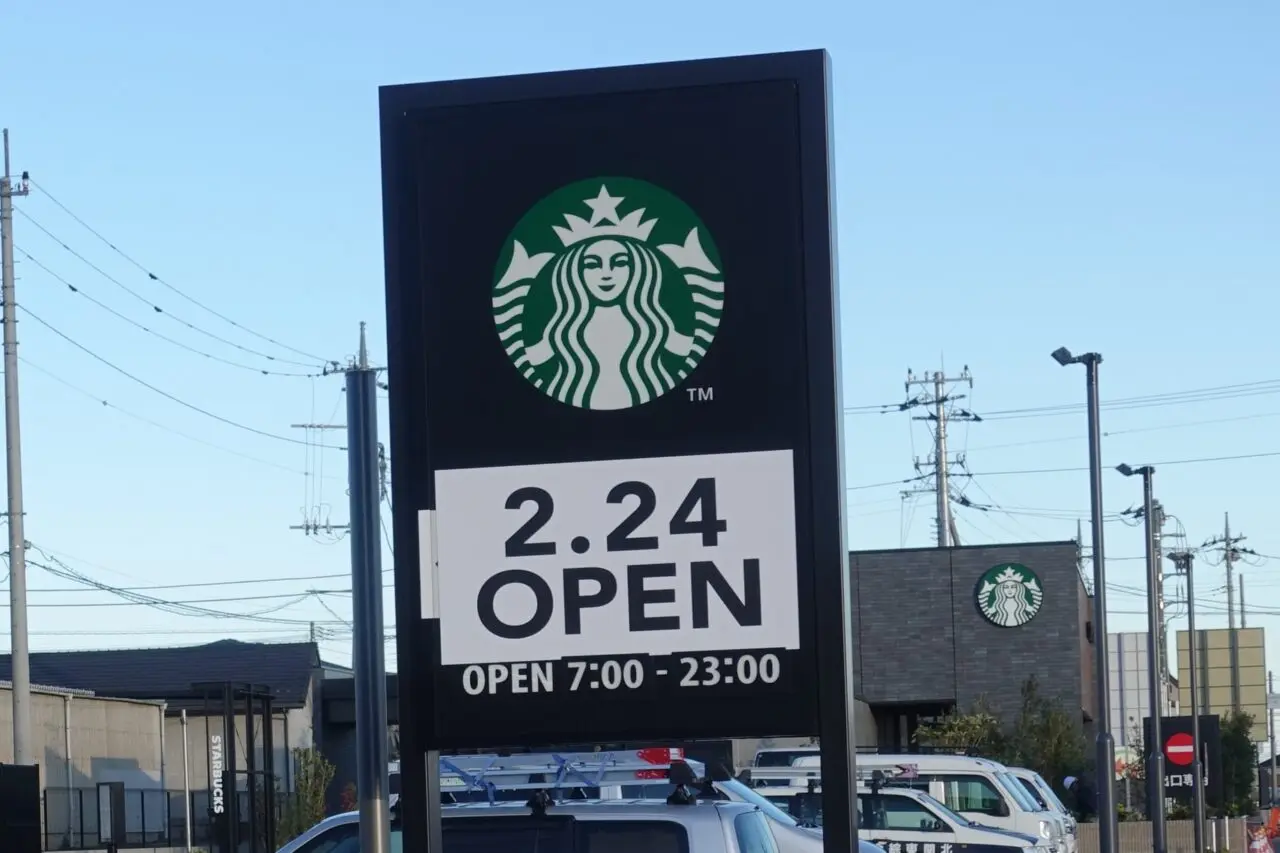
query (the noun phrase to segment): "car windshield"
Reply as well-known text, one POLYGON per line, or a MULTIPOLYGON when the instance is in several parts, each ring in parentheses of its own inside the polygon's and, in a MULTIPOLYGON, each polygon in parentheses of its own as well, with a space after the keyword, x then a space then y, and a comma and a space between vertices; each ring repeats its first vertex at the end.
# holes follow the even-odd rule
POLYGON ((1005 790, 1024 811, 1035 812, 1044 810, 1026 791, 1018 781, 1007 770, 993 774, 1005 790))
POLYGON ((1068 809, 1057 796, 1050 785, 1038 773, 1032 772, 1032 777, 1037 788, 1045 798, 1047 798, 1055 809, 1062 813, 1068 813, 1068 809))
POLYGON ((771 800, 735 779, 725 781, 717 782, 716 786, 725 793, 740 801, 755 805, 771 819, 789 826, 795 826, 799 823, 788 813, 782 809, 771 800))
POLYGON ((1048 803, 1034 783, 1034 782, 1020 775, 1015 774, 1015 777, 1027 793, 1035 799, 1042 808, 1048 808, 1048 803))

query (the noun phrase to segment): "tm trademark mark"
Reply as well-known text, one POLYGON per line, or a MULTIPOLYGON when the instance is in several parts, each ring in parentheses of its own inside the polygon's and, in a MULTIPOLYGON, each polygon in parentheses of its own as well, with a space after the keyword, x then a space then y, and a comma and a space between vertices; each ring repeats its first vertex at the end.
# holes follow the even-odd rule
POLYGON ((714 400, 713 388, 709 387, 702 387, 700 388, 691 388, 687 389, 688 396, 690 402, 709 402, 714 400))

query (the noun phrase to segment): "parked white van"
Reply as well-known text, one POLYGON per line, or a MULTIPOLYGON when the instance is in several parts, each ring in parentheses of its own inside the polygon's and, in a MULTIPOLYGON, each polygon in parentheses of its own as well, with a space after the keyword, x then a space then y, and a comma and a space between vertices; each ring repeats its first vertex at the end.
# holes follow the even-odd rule
MULTIPOLYGON (((982 758, 940 754, 875 754, 858 754, 857 763, 859 772, 881 770, 890 780, 886 784, 925 791, 954 811, 979 824, 1043 839, 1055 853, 1069 853, 1065 821, 1055 813, 1043 809, 1005 765, 982 758)), ((805 771, 819 770, 820 758, 800 757, 791 765, 799 777, 805 771)))
POLYGON ((1039 774, 1027 768, 1009 767, 1008 769, 1037 800, 1047 810, 1053 812, 1062 818, 1066 831, 1067 853, 1075 853, 1078 846, 1078 826, 1075 818, 1053 790, 1051 785, 1039 774))

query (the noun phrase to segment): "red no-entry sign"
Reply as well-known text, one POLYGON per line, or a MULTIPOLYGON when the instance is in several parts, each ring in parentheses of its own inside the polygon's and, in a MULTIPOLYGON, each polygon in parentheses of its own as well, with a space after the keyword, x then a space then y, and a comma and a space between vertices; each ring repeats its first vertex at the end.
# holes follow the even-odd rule
POLYGON ((1165 755, 1169 762, 1175 765, 1186 766, 1192 764, 1194 757, 1194 748, 1192 736, 1185 733, 1175 733, 1168 738, 1165 745, 1165 755))

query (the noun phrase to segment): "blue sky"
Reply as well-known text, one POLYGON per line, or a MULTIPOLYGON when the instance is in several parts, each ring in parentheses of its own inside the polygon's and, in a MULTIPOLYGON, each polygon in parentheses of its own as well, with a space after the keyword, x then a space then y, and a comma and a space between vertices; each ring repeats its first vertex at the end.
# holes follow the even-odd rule
MULTIPOLYGON (((1081 402, 1083 372, 1058 368, 1047 356, 1058 345, 1103 351, 1104 400, 1270 381, 1200 399, 1184 396, 1104 412, 1106 465, 1280 452, 1280 377, 1274 364, 1280 241, 1280 66, 1274 59, 1280 12, 1272 2, 878 3, 658 0, 635 8, 570 0, 460 4, 292 2, 182 6, 145 0, 108 4, 13 1, 7 7, 0 122, 11 129, 14 165, 145 268, 238 323, 305 352, 340 361, 354 352, 360 318, 380 360, 384 337, 377 87, 381 84, 825 46, 833 56, 845 406, 899 402, 906 372, 970 366, 976 381, 967 407, 991 417, 952 435, 975 477, 961 484, 970 499, 1009 511, 957 510, 963 542, 1071 538, 1088 505, 1085 473, 1000 473, 1084 465, 1084 413, 1000 419, 994 412, 1081 402)), ((174 403, 103 365, 27 317, 21 323, 27 539, 108 585, 137 586, 340 574, 348 569, 348 543, 322 544, 290 529, 306 506, 331 505, 332 519, 345 522, 344 455, 242 431, 174 403), (90 393, 70 391, 42 369, 90 393)), ((146 302, 240 346, 308 362, 222 321, 144 275, 38 191, 18 204, 16 245, 81 290, 77 295, 19 253, 19 303, 94 353, 185 401, 256 429, 306 442, 294 423, 341 420, 341 379, 263 376, 187 352, 123 322, 87 300, 88 295, 158 332, 219 357, 293 372, 155 313, 146 302)), ((1157 492, 1194 546, 1221 531, 1224 510, 1263 558, 1243 565, 1251 623, 1270 628, 1270 665, 1280 670, 1280 534, 1271 522, 1279 456, 1158 467, 1157 492)), ((317 595, 272 614, 296 625, 181 617, 140 606, 50 606, 117 601, 103 593, 32 592, 33 649, 203 642, 232 632, 261 640, 305 635, 309 619, 335 629, 350 612, 349 596, 317 595)), ((929 437, 903 414, 848 415, 846 473, 851 488, 908 478, 929 437)), ((907 513, 894 485, 850 490, 850 545, 871 548, 931 542, 929 497, 907 513)), ((343 578, 154 591, 183 602, 343 588, 343 578)), ((1111 562, 1113 629, 1141 628, 1141 561, 1111 562)), ((1222 572, 1201 562, 1202 625, 1225 624, 1222 572)), ((1118 512, 1141 501, 1140 484, 1107 472, 1105 507, 1118 512)), ((1141 529, 1108 523, 1108 554, 1125 559, 1141 554, 1141 529)), ((204 604, 241 614, 288 603, 285 597, 204 604)), ((29 585, 42 591, 68 585, 33 566, 29 585)), ((325 655, 346 659, 348 639, 325 640, 325 655)))

